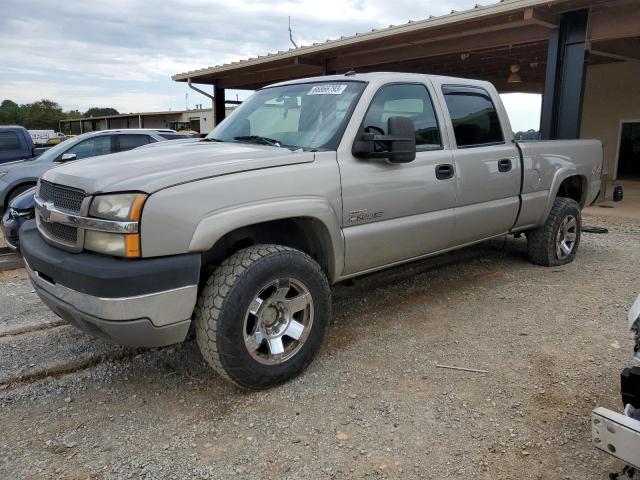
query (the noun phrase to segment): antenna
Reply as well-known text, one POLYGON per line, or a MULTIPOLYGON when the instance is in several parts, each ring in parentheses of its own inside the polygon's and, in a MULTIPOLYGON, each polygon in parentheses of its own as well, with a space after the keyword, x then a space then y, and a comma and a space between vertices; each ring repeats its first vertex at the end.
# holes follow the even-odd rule
POLYGON ((298 48, 298 46, 294 40, 293 39, 292 31, 291 26, 291 18, 289 15, 289 25, 288 29, 289 33, 289 37, 291 42, 295 48, 298 48))

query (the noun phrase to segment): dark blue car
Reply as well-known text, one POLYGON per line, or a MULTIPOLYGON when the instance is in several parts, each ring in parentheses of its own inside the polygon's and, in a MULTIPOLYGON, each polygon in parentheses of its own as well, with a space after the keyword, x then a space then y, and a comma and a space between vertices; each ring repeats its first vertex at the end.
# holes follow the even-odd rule
POLYGON ((19 230, 21 225, 26 221, 34 217, 35 201, 35 186, 16 196, 11 202, 2 219, 2 230, 5 240, 6 245, 13 250, 19 251, 19 230))

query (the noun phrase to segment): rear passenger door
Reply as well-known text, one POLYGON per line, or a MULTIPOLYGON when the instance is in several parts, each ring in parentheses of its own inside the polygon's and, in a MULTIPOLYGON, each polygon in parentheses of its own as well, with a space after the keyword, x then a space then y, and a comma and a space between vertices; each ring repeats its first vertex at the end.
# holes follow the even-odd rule
POLYGON ((343 202, 343 228, 346 251, 345 274, 360 272, 416 257, 443 249, 449 245, 454 224, 456 188, 455 177, 437 175, 438 169, 448 165, 453 170, 451 153, 445 149, 440 127, 443 121, 434 105, 430 88, 423 83, 395 83, 381 86, 372 98, 361 126, 367 133, 388 134, 388 118, 394 116, 404 116, 412 119, 415 129, 417 151, 415 160, 409 163, 390 163, 383 159, 358 159, 350 153, 339 153, 338 159, 341 178, 343 202))
POLYGON ((442 85, 442 93, 446 107, 449 113, 454 136, 452 150, 456 170, 457 186, 456 217, 453 238, 453 245, 461 245, 504 233, 510 230, 514 223, 518 212, 521 175, 519 153, 514 143, 504 141, 508 134, 503 128, 494 100, 485 88, 473 86, 442 85))
POLYGON ((117 147, 116 151, 122 152, 123 151, 127 151, 156 141, 148 135, 144 134, 120 134, 115 136, 117 147))

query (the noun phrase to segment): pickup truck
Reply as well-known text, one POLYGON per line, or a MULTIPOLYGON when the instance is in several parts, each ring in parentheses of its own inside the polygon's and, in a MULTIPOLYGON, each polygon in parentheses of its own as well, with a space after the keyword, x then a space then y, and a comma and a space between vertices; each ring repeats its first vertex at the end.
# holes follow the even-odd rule
POLYGON ((266 388, 296 376, 313 360, 326 335, 331 313, 331 285, 381 269, 445 252, 506 234, 527 235, 529 260, 538 265, 555 266, 573 261, 580 241, 582 207, 593 202, 600 190, 603 154, 598 140, 534 141, 516 142, 498 92, 489 82, 419 74, 351 73, 278 83, 257 91, 203 140, 187 143, 159 145, 62 166, 45 172, 36 189, 36 218, 23 224, 19 235, 29 277, 42 300, 62 318, 84 330, 125 345, 162 346, 184 341, 193 325, 198 346, 209 365, 227 379, 247 389, 266 388))
POLYGON ((30 134, 24 127, 18 126, 0 126, 0 164, 4 164, 10 162, 35 158, 43 152, 47 150, 47 147, 36 147, 30 134))

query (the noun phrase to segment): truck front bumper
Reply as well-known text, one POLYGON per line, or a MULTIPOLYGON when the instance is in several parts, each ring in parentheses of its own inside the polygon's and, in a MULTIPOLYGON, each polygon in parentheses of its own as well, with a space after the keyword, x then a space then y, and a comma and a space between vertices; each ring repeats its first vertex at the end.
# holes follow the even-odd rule
POLYGON ((157 258, 129 260, 88 253, 73 254, 53 247, 46 243, 39 234, 34 221, 27 221, 20 230, 20 245, 29 276, 38 295, 56 314, 73 325, 95 336, 105 337, 121 345, 151 347, 169 345, 183 341, 187 335, 197 297, 200 268, 200 255, 188 254, 157 258))

